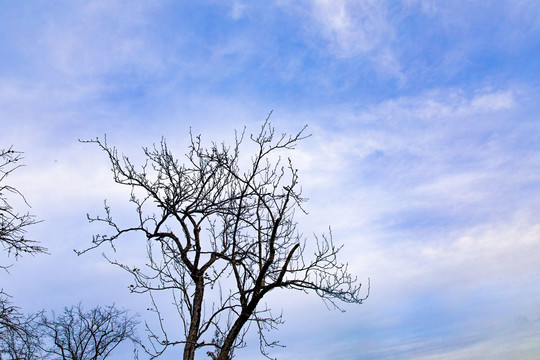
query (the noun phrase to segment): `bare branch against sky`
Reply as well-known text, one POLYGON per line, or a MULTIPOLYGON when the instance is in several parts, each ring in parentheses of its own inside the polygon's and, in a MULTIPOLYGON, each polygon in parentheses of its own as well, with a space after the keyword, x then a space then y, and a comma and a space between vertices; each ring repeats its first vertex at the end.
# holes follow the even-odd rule
POLYGON ((88 217, 91 222, 105 223, 113 232, 94 236, 92 247, 78 254, 108 243, 113 246, 122 239, 131 240, 131 247, 143 246, 128 235, 133 232, 142 233, 146 238, 147 258, 141 263, 127 263, 109 260, 132 275, 133 283, 129 289, 135 293, 153 293, 152 300, 161 292, 166 292, 177 309, 179 318, 164 320, 154 300, 154 310, 159 318, 161 332, 152 331, 149 338, 159 355, 169 346, 182 344, 185 360, 195 359, 196 350, 205 350, 211 358, 223 360, 232 358, 236 349, 246 346, 244 338, 250 326, 258 331, 261 353, 268 356, 267 348, 279 343, 266 341, 265 332, 282 323, 278 308, 272 312, 262 301, 270 291, 298 290, 315 293, 332 306, 339 309, 339 302, 362 303, 369 294, 348 271, 347 265, 339 262, 338 257, 341 247, 334 244, 331 233, 308 241, 298 232, 295 211, 302 211, 305 200, 302 196, 298 172, 290 159, 282 159, 306 137, 304 129, 293 135, 277 134, 267 118, 260 131, 246 138, 245 132, 236 133, 234 145, 213 142, 205 148, 201 135, 191 136, 188 155, 178 158, 174 156, 164 139, 152 148, 144 148, 145 162, 140 168, 104 140, 90 140, 106 152, 112 167, 114 182, 131 188, 131 200, 136 214, 134 223, 123 227, 113 219, 113 210, 106 204, 104 216, 88 217), (164 328, 179 328, 182 323, 184 336, 172 339, 164 328), (249 142, 256 148, 249 157, 242 152, 244 140, 249 142))

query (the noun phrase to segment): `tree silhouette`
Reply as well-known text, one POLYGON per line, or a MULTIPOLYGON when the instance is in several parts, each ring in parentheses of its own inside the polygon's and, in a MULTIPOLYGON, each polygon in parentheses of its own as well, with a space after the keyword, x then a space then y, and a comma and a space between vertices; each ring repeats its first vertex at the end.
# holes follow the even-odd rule
POLYGON ((47 355, 66 360, 95 360, 106 359, 115 348, 122 342, 128 339, 135 341, 135 329, 138 323, 134 317, 129 317, 127 311, 118 309, 113 306, 97 307, 85 312, 81 304, 64 309, 61 315, 57 316, 53 313, 50 318, 43 314, 38 325, 41 338, 41 349, 47 355))
POLYGON ((245 131, 236 134, 234 146, 213 143, 207 148, 203 146, 201 136, 192 136, 185 164, 175 158, 164 140, 157 146, 142 149, 148 161, 139 168, 104 140, 89 140, 108 154, 115 183, 132 187, 130 202, 135 206, 136 218, 130 227, 122 227, 113 219, 111 210, 105 202, 105 216, 89 217, 89 221, 104 223, 112 229, 112 234, 98 234, 93 237, 93 245, 79 254, 108 243, 114 247, 119 238, 135 231, 144 234, 147 241, 147 265, 127 264, 114 260, 108 260, 133 275, 132 293, 150 292, 162 331, 151 335, 158 356, 170 345, 184 344, 184 359, 193 359, 197 350, 204 348, 212 359, 232 359, 235 349, 244 346, 244 336, 251 325, 255 325, 259 335, 261 352, 267 356, 267 348, 279 344, 265 340, 265 332, 281 323, 281 316, 274 315, 261 301, 270 291, 281 289, 312 291, 333 307, 338 307, 337 301, 360 304, 368 296, 361 294, 361 285, 336 258, 341 248, 334 244, 331 233, 308 241, 298 232, 295 211, 303 211, 302 204, 307 200, 302 197, 298 174, 290 159, 283 163, 280 154, 294 149, 298 142, 306 138, 305 129, 292 136, 284 134, 277 137, 267 118, 258 134, 249 136, 249 140, 256 149, 249 161, 241 157, 240 150, 245 140, 245 131), (154 293, 169 291, 180 316, 185 338, 172 340, 165 329, 160 311, 154 300, 154 293))
POLYGON ((38 326, 38 320, 42 313, 32 314, 25 317, 17 312, 16 317, 16 326, 5 326, 0 336, 0 359, 4 359, 1 354, 8 355, 7 359, 35 360, 39 359, 43 359, 43 354, 41 350, 41 335, 38 326))
MULTIPOLYGON (((47 250, 36 242, 25 237, 27 227, 38 223, 34 216, 27 212, 22 214, 12 206, 13 195, 24 201, 28 205, 23 195, 12 185, 6 183, 8 176, 21 167, 22 153, 15 150, 11 147, 7 149, 0 149, 0 244, 6 252, 8 256, 13 255, 16 259, 23 254, 45 253, 47 250)), ((28 332, 27 319, 19 312, 19 308, 12 304, 9 295, 0 288, 0 353, 6 349, 32 338, 32 334, 28 332)), ((10 266, 0 264, 0 269, 7 271, 10 266)))
POLYGON ((27 213, 21 213, 14 209, 9 200, 8 195, 16 195, 23 199, 26 204, 26 200, 22 194, 13 186, 6 183, 6 179, 12 172, 21 167, 22 153, 15 151, 11 148, 0 150, 0 242, 4 249, 9 255, 13 254, 16 258, 24 253, 33 254, 46 252, 46 249, 38 245, 36 241, 25 238, 26 228, 38 222, 33 215, 27 213))

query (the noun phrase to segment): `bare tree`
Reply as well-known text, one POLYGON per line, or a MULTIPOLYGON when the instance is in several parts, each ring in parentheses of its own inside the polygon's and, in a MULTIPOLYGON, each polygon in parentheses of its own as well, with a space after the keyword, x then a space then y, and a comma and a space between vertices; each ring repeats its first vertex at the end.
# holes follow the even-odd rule
MULTIPOLYGON (((104 359, 124 340, 129 339, 136 341, 134 334, 135 328, 138 323, 133 317, 128 317, 126 311, 117 309, 113 306, 103 308, 97 307, 84 313, 81 305, 65 309, 64 314, 58 317, 53 314, 51 319, 47 318, 43 312, 26 316, 22 315, 17 306, 13 305, 8 294, 0 289, 0 360, 6 356, 10 359, 30 360, 46 358, 50 355, 57 355, 64 359, 82 360, 89 359, 95 360, 104 359)), ((24 254, 46 253, 47 250, 36 242, 25 237, 27 227, 39 222, 28 212, 22 213, 14 209, 12 195, 21 199, 27 205, 26 199, 17 188, 6 183, 6 179, 12 172, 21 167, 22 153, 10 149, 0 151, 0 242, 8 256, 13 255, 16 259, 24 254)), ((7 271, 9 266, 0 264, 0 268, 7 271)))
POLYGON ((93 237, 93 245, 79 254, 108 243, 114 247, 118 239, 129 233, 140 232, 147 238, 147 264, 133 266, 114 260, 108 260, 133 275, 134 282, 129 289, 136 293, 150 292, 162 331, 161 335, 152 333, 155 346, 164 345, 158 355, 169 345, 184 344, 184 359, 193 359, 196 351, 204 347, 213 359, 232 359, 235 349, 245 345, 244 336, 251 325, 255 325, 259 335, 261 352, 267 356, 267 348, 279 344, 265 340, 265 331, 273 328, 281 322, 281 316, 274 315, 261 301, 271 290, 288 289, 316 292, 329 306, 338 308, 337 301, 361 304, 368 294, 361 294, 361 285, 336 258, 341 248, 334 245, 331 234, 320 236, 309 242, 298 232, 295 211, 301 210, 304 202, 298 182, 298 173, 290 159, 283 164, 280 153, 294 149, 298 142, 305 138, 304 129, 293 136, 285 135, 277 136, 267 119, 259 133, 248 137, 256 149, 247 166, 240 166, 246 159, 239 156, 246 132, 237 133, 233 147, 214 143, 207 148, 202 145, 201 136, 192 136, 185 163, 181 163, 173 156, 164 139, 152 148, 142 148, 148 161, 139 168, 104 140, 90 140, 107 153, 116 183, 132 187, 131 200, 138 216, 130 227, 121 227, 114 219, 105 202, 105 217, 89 217, 89 221, 106 223, 112 230, 112 234, 99 234, 93 237), (169 339, 153 295, 161 291, 170 291, 179 313, 185 335, 183 339, 169 339))
POLYGON ((19 312, 19 309, 11 303, 9 295, 2 290, 0 290, 0 339, 6 338, 6 334, 12 330, 22 330, 21 322, 22 316, 19 312))
POLYGON ((128 339, 136 342, 135 331, 138 321, 133 317, 128 316, 127 311, 118 309, 114 306, 96 307, 86 312, 80 304, 66 309, 59 317, 54 314, 49 318, 43 314, 39 325, 42 338, 41 349, 47 354, 65 360, 93 360, 106 359, 115 348, 122 342, 128 339))
POLYGON ((4 359, 3 355, 7 355, 7 359, 28 360, 32 360, 43 359, 43 355, 41 349, 41 336, 39 332, 37 320, 42 313, 33 314, 25 317, 17 313, 16 326, 4 326, 0 335, 0 359, 4 359))
MULTIPOLYGON (((7 178, 12 172, 21 167, 22 153, 16 151, 11 148, 0 150, 0 244, 7 253, 17 258, 24 253, 29 254, 43 253, 47 250, 36 242, 25 237, 26 228, 39 222, 29 212, 21 213, 13 208, 11 195, 18 197, 28 205, 23 195, 13 186, 6 183, 7 178)), ((19 308, 13 305, 10 300, 10 296, 0 289, 0 351, 8 349, 14 350, 14 346, 33 346, 29 341, 33 338, 33 333, 28 325, 28 320, 19 312, 19 308)), ((7 271, 9 265, 0 265, 0 269, 7 271)))
POLYGON ((46 249, 38 245, 36 241, 25 238, 26 228, 31 225, 38 223, 34 216, 28 213, 21 213, 14 209, 8 200, 8 194, 17 195, 27 204, 26 199, 15 187, 5 183, 6 179, 12 172, 21 167, 22 153, 15 151, 11 148, 0 150, 0 243, 8 253, 8 255, 12 254, 17 257, 24 253, 34 254, 39 253, 46 252, 46 249))

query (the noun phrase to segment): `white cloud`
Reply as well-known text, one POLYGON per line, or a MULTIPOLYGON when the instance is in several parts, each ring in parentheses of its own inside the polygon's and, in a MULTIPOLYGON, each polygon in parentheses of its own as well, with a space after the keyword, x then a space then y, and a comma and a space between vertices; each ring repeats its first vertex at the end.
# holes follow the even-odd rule
POLYGON ((239 19, 243 18, 244 15, 247 9, 247 5, 244 3, 237 1, 235 1, 229 13, 229 16, 235 20, 239 20, 239 19))
POLYGON ((504 92, 494 92, 486 94, 480 94, 476 96, 471 100, 470 105, 472 110, 481 111, 492 111, 510 109, 515 106, 515 102, 514 97, 512 93, 508 91, 504 92))
POLYGON ((520 281, 526 282, 534 281, 534 276, 537 272, 536 265, 537 257, 540 252, 540 224, 531 216, 524 217, 523 214, 516 214, 517 219, 510 219, 506 222, 478 226, 450 236, 442 236, 442 240, 434 244, 425 244, 418 249, 418 259, 412 263, 420 264, 421 273, 429 269, 430 275, 443 280, 443 284, 454 284, 458 286, 491 282, 497 282, 508 285, 513 282, 520 281))
POLYGON ((327 41, 329 52, 340 59, 361 58, 370 62, 377 72, 402 80, 404 79, 399 59, 394 50, 393 43, 395 39, 395 27, 390 18, 386 2, 370 0, 355 1, 347 0, 310 0, 299 4, 288 1, 281 1, 280 6, 287 11, 294 13, 304 23, 303 27, 309 36, 321 36, 327 41))
MULTIPOLYGON (((312 198, 306 207, 311 214, 306 220, 321 232, 329 224, 341 240, 345 237, 350 254, 365 254, 354 260, 363 270, 376 269, 388 259, 386 274, 410 272, 411 279, 424 271, 430 273, 439 268, 441 273, 457 273, 460 267, 483 282, 482 270, 502 263, 506 253, 509 259, 523 258, 523 267, 513 260, 505 264, 501 271, 526 272, 532 269, 534 256, 540 249, 535 237, 540 234, 537 224, 523 215, 537 211, 540 204, 531 200, 535 190, 527 187, 539 180, 538 176, 531 178, 531 168, 539 165, 521 156, 512 138, 528 136, 530 130, 512 127, 512 119, 523 98, 517 98, 516 91, 504 90, 481 91, 470 94, 449 90, 387 101, 359 113, 346 113, 330 109, 341 121, 334 124, 335 130, 319 127, 308 129, 317 136, 306 141, 293 156, 301 170, 300 174, 306 196, 312 198), (494 133, 503 133, 489 142, 485 138, 494 133), (439 218, 424 220, 425 215, 439 218), (505 134, 510 127, 514 134, 505 134), (386 242, 395 237, 391 246, 386 242)), ((325 112, 316 111, 323 119, 325 112)))
POLYGON ((487 358, 497 360, 532 360, 537 359, 540 351, 538 331, 540 327, 537 321, 526 329, 519 329, 514 326, 509 326, 501 333, 494 333, 493 328, 491 335, 486 339, 476 342, 465 344, 456 349, 455 347, 450 349, 444 348, 436 348, 431 351, 425 351, 426 355, 421 354, 413 358, 417 360, 455 360, 466 359, 479 360, 487 358))
POLYGON ((59 72, 56 76, 80 76, 85 78, 90 77, 101 76, 110 72, 158 72, 164 62, 160 57, 161 49, 159 44, 152 42, 149 29, 150 21, 156 6, 148 3, 143 5, 122 1, 94 1, 82 6, 72 6, 64 8, 62 12, 54 14, 54 18, 49 18, 42 26, 40 37, 37 42, 41 50, 41 60, 47 63, 50 70, 59 72))
POLYGON ((316 0, 312 2, 312 15, 315 21, 319 23, 324 36, 329 40, 340 54, 344 56, 350 56, 359 53, 363 53, 372 51, 377 47, 383 44, 386 36, 391 37, 392 30, 387 18, 385 5, 383 3, 369 0, 356 2, 344 0, 335 1, 323 0, 316 0))

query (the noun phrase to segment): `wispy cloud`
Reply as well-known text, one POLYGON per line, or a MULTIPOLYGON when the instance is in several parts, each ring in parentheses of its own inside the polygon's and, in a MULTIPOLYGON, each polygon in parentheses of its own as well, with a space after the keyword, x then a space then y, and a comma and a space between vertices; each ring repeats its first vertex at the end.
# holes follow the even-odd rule
POLYGON ((304 29, 313 36, 321 36, 327 43, 329 52, 339 58, 354 58, 367 60, 378 71, 386 75, 398 78, 402 77, 400 62, 393 50, 394 33, 396 29, 390 20, 388 3, 368 0, 358 1, 341 0, 337 1, 315 0, 296 4, 289 2, 281 2, 283 7, 297 14, 304 23, 304 29))
POLYGON ((234 20, 238 20, 241 19, 244 15, 248 6, 244 3, 239 1, 235 1, 232 6, 231 11, 230 9, 229 16, 231 16, 234 20))
POLYGON ((64 9, 64 14, 60 13, 51 14, 43 23, 44 31, 39 44, 44 48, 48 63, 54 69, 68 76, 100 76, 113 72, 137 72, 141 68, 147 71, 158 67, 163 64, 160 54, 160 46, 151 47, 151 39, 149 30, 151 15, 156 9, 149 5, 136 5, 118 1, 111 2, 91 2, 81 7, 75 6, 64 9))
MULTIPOLYGON (((375 342, 389 351, 386 355, 374 351, 373 358, 399 353, 409 359, 425 354, 445 354, 457 359, 461 353, 479 357, 478 349, 501 340, 497 348, 506 353, 505 346, 523 350, 531 358, 537 349, 508 336, 506 329, 513 324, 513 319, 523 313, 533 318, 537 316, 514 289, 518 287, 533 289, 537 284, 538 272, 534 263, 540 250, 538 241, 540 230, 535 214, 540 205, 535 199, 540 177, 532 175, 530 169, 538 167, 538 156, 524 156, 521 142, 529 143, 539 131, 534 115, 523 115, 530 106, 528 99, 532 94, 517 89, 507 90, 484 89, 468 93, 452 90, 429 92, 417 97, 397 98, 357 112, 334 112, 341 121, 333 128, 317 129, 313 147, 298 157, 301 166, 305 166, 306 190, 308 194, 319 193, 307 207, 312 210, 308 227, 322 229, 320 224, 333 223, 335 237, 346 244, 346 257, 357 274, 371 275, 373 311, 381 314, 392 309, 393 324, 378 324, 389 342, 384 345, 367 335, 365 345, 375 342), (416 322, 421 339, 407 339, 402 333, 391 335, 391 328, 406 327, 409 321, 416 322), (447 332, 463 335, 464 342, 443 340, 449 336, 447 332), (428 331, 438 325, 445 329, 443 335, 428 331), (444 314, 445 320, 434 318, 435 314, 444 314)), ((357 338, 365 356, 369 356, 362 340, 357 338)), ((351 324, 354 333, 362 328, 351 324)), ((535 291, 529 295, 534 298, 540 295, 535 291)))

